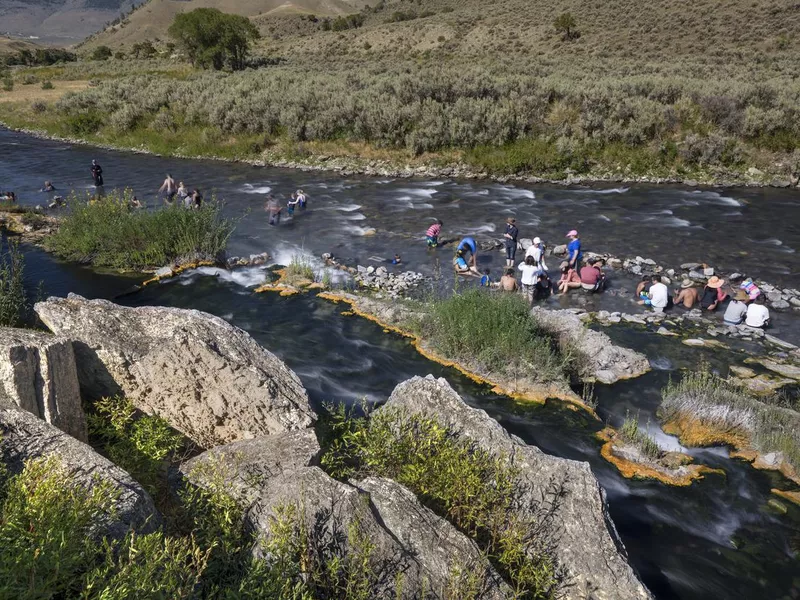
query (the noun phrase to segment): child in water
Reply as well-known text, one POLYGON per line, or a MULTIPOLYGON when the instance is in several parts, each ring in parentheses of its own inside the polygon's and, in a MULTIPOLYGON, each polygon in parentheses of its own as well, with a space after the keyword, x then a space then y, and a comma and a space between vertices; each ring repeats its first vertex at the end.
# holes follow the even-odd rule
POLYGON ((480 280, 480 287, 490 287, 492 284, 490 274, 490 269, 486 268, 483 272, 483 274, 480 280))
POLYGON ((434 248, 438 246, 438 240, 441 230, 443 223, 441 220, 437 220, 434 224, 429 227, 426 232, 426 240, 428 247, 434 248))
POLYGON ((393 260, 392 258, 391 264, 395 265, 399 265, 402 264, 401 256, 399 254, 395 254, 393 260))
POLYGON ((299 203, 299 200, 296 193, 291 193, 291 201, 287 202, 287 212, 288 216, 292 216, 294 214, 295 208, 299 203))

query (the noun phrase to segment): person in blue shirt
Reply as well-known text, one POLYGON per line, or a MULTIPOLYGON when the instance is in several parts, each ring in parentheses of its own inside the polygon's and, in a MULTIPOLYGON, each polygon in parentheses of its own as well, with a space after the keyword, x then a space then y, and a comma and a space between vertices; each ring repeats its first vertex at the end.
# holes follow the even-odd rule
POLYGON ((477 245, 473 237, 466 237, 461 240, 456 249, 456 255, 454 259, 454 265, 458 273, 468 275, 481 276, 476 267, 477 245))
POLYGON ((487 268, 483 270, 483 274, 480 280, 480 287, 491 287, 492 284, 490 274, 490 269, 487 268))
POLYGON ((573 229, 566 234, 570 241, 567 246, 569 267, 575 269, 579 269, 582 258, 581 242, 577 231, 573 229))

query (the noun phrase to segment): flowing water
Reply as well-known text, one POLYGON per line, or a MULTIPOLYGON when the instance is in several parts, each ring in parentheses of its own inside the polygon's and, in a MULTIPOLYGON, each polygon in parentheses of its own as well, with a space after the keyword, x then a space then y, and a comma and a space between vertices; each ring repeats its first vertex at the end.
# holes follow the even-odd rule
MULTIPOLYGON (((281 264, 300 251, 314 257, 328 251, 351 263, 374 264, 399 252, 408 268, 431 274, 449 267, 449 250, 427 251, 422 240, 426 226, 437 216, 445 221, 445 239, 469 233, 487 239, 499 237, 505 217, 515 214, 523 237, 539 236, 554 245, 573 227, 580 231, 588 249, 648 257, 664 263, 705 262, 792 287, 800 260, 794 249, 800 247, 800 232, 795 225, 800 214, 796 191, 762 189, 717 191, 645 186, 582 189, 475 182, 341 178, 329 173, 306 173, 208 161, 166 159, 129 153, 116 153, 39 140, 0 129, 0 187, 16 190, 23 204, 44 204, 45 194, 35 192, 47 178, 62 190, 90 188, 89 163, 96 157, 105 169, 106 188, 130 186, 152 205, 165 172, 223 198, 230 216, 243 216, 229 250, 240 255, 267 251, 281 264), (309 209, 277 227, 268 226, 262 196, 269 191, 283 196, 300 187, 310 195, 309 209)), ((606 491, 612 517, 638 573, 658 598, 796 598, 800 593, 800 508, 790 504, 785 515, 768 506, 771 487, 789 488, 779 475, 755 470, 720 449, 688 450, 700 462, 726 471, 682 489, 626 479, 599 456, 599 444, 592 436, 602 425, 555 403, 544 407, 517 404, 417 354, 405 339, 384 333, 375 323, 341 313, 343 309, 309 295, 289 297, 251 292, 267 276, 261 267, 232 272, 206 267, 130 294, 123 294, 142 278, 98 274, 57 260, 34 248, 26 248, 27 280, 32 288, 42 279, 46 294, 112 298, 129 305, 165 305, 200 309, 220 316, 246 330, 299 374, 315 405, 328 401, 384 401, 396 384, 413 375, 444 376, 471 405, 483 408, 516 435, 554 455, 588 461, 606 491)), ((640 329, 617 327, 606 330, 617 341, 646 353, 656 368, 637 380, 597 388, 600 418, 618 426, 627 414, 638 414, 642 428, 649 428, 663 448, 680 448, 678 441, 660 431, 654 416, 663 386, 683 368, 694 368, 701 357, 723 372, 742 354, 690 348, 640 329)), ((634 280, 615 274, 611 291, 590 307, 634 311, 638 308, 621 290, 633 288, 634 280)), ((798 339, 798 319, 783 313, 775 316, 777 329, 785 339, 798 339)), ((480 263, 499 273, 503 257, 498 253, 482 253, 480 263)))

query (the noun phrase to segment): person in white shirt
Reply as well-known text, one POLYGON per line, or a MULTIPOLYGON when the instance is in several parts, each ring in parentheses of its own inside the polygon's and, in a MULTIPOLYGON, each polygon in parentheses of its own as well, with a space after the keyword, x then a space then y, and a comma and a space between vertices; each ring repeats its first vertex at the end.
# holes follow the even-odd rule
POLYGON ((533 302, 535 287, 540 271, 535 262, 532 256, 526 256, 525 261, 519 264, 518 268, 522 273, 521 281, 522 285, 522 290, 529 302, 533 302))
POLYGON ((532 256, 537 267, 542 271, 546 273, 548 269, 544 261, 546 248, 539 237, 535 237, 531 246, 526 251, 526 256, 532 256))
POLYGON ((766 307, 764 298, 762 293, 748 307, 745 320, 745 325, 756 328, 766 328, 769 324, 770 317, 768 308, 766 307))
POLYGON ((653 283, 649 290, 650 303, 655 313, 663 313, 667 307, 669 302, 669 295, 667 286, 663 284, 659 276, 653 275, 651 280, 653 283))

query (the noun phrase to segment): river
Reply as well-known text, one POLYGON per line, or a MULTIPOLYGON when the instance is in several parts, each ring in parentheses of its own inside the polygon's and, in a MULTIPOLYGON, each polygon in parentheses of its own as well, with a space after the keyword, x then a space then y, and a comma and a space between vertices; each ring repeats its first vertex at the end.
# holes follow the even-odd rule
MULTIPOLYGON (((565 231, 577 227, 588 249, 651 258, 663 263, 706 262, 794 288, 793 273, 800 271, 797 191, 767 189, 717 190, 645 186, 573 188, 503 184, 481 181, 376 180, 197 160, 181 160, 73 146, 0 130, 0 189, 15 189, 23 204, 44 204, 45 195, 37 192, 46 178, 62 190, 90 188, 89 164, 94 157, 103 165, 107 188, 128 186, 151 204, 166 173, 225 199, 227 214, 242 218, 231 242, 230 253, 242 255, 267 251, 281 263, 300 251, 314 257, 329 251, 348 262, 365 264, 400 253, 407 268, 433 274, 438 262, 448 272, 450 251, 429 252, 422 241, 425 227, 436 217, 445 220, 444 238, 468 234, 497 238, 506 217, 515 214, 523 237, 539 235, 551 244, 562 243, 565 231), (262 196, 268 191, 284 196, 299 187, 310 195, 309 210, 276 227, 268 226, 262 196)), ((544 407, 516 404, 417 354, 405 339, 384 333, 375 323, 341 314, 343 309, 309 295, 289 297, 251 291, 265 276, 259 267, 230 272, 206 268, 121 296, 142 278, 102 274, 58 261, 38 249, 26 247, 27 283, 33 288, 43 280, 46 294, 111 298, 128 305, 164 305, 193 308, 216 314, 241 327, 298 373, 316 406, 326 401, 384 401, 396 384, 413 375, 445 376, 469 404, 485 409, 511 431, 550 454, 588 462, 607 493, 611 516, 644 583, 660 598, 792 598, 800 594, 800 508, 790 504, 786 515, 769 508, 770 487, 788 487, 778 474, 757 471, 720 449, 688 450, 701 463, 725 470, 725 476, 713 475, 686 488, 670 488, 657 483, 626 480, 599 455, 599 443, 592 437, 600 424, 553 403, 544 407)), ((600 417, 618 426, 628 413, 637 415, 664 448, 679 448, 677 440, 660 432, 654 415, 662 387, 683 368, 694 368, 701 357, 723 372, 736 357, 732 352, 692 349, 647 331, 620 326, 606 331, 617 340, 646 353, 656 368, 639 379, 597 388, 600 417)), ((800 328, 792 314, 775 315, 777 328, 786 339, 797 339, 800 328)), ((609 294, 598 301, 604 308, 636 311, 629 296, 609 294)), ((498 275, 503 263, 500 253, 484 253, 480 262, 498 275)), ((635 282, 619 274, 612 282, 612 291, 631 287, 635 282)))

